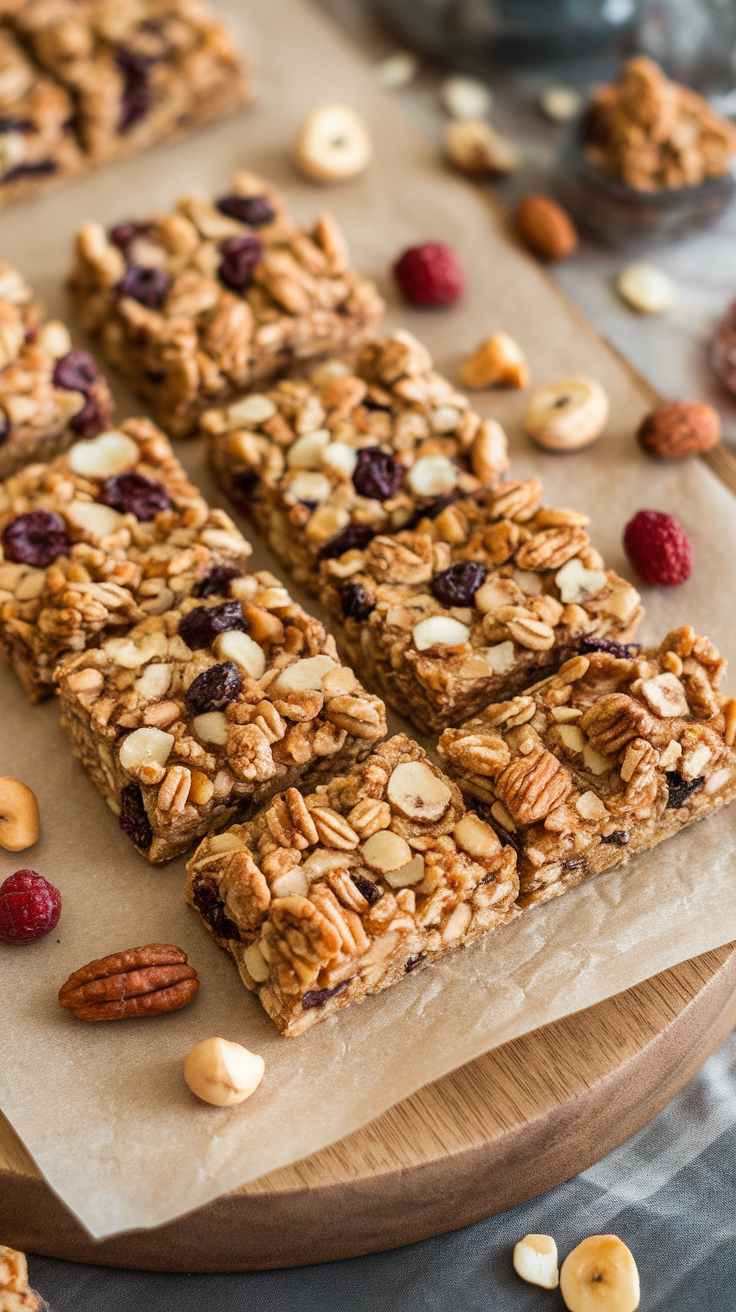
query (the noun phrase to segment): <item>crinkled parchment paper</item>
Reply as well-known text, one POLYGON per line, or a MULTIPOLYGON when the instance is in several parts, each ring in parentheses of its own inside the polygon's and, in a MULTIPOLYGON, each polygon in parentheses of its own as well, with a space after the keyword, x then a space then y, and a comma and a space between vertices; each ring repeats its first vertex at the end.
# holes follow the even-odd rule
MULTIPOLYGON (((56 933, 27 949, 0 944, 0 1105, 55 1190, 95 1236, 158 1224, 342 1137, 424 1084, 506 1040, 608 997, 667 967, 736 938, 735 808, 708 820, 618 873, 600 877, 488 937, 485 941, 292 1041, 281 1038, 183 900, 184 862, 153 869, 135 853, 96 791, 74 762, 58 727, 56 704, 32 710, 7 670, 0 676, 2 738, 0 773, 20 777, 38 792, 43 834, 33 851, 0 857, 0 880, 23 864, 33 866, 61 888, 64 911, 56 933), (70 971, 105 953, 153 941, 172 941, 188 951, 203 984, 195 1003, 181 1013, 142 1021, 88 1026, 59 1009, 55 993, 70 971), (266 1078, 255 1096, 238 1110, 210 1109, 193 1099, 182 1080, 182 1063, 192 1044, 214 1033, 242 1042, 266 1057, 266 1078)), ((648 403, 648 395, 536 267, 513 247, 484 197, 444 171, 392 102, 377 90, 361 60, 299 0, 231 0, 233 13, 257 62, 260 105, 186 142, 128 161, 0 216, 0 257, 16 261, 56 312, 65 312, 61 287, 72 231, 87 216, 111 222, 146 213, 186 189, 220 192, 232 167, 247 164, 283 184, 304 219, 327 203, 345 225, 358 265, 379 279, 391 301, 390 317, 428 340, 439 367, 453 374, 461 357, 484 335, 501 327, 512 333, 527 351, 536 383, 574 372, 593 373, 611 393, 612 417, 606 436, 586 454, 555 458, 534 451, 519 431, 523 397, 512 393, 482 394, 480 407, 507 423, 516 475, 540 474, 551 502, 590 511, 594 538, 613 567, 628 572, 620 547, 622 526, 639 507, 665 508, 681 517, 695 541, 697 564, 692 582, 673 592, 648 593, 644 638, 655 640, 678 622, 690 621, 734 658, 736 619, 731 601, 736 525, 734 499, 700 462, 658 467, 641 456, 630 435, 648 403), (324 99, 346 99, 366 115, 376 146, 376 160, 364 178, 326 193, 296 178, 285 148, 303 111, 324 99), (425 238, 444 239, 456 249, 468 274, 469 294, 451 313, 407 311, 398 305, 385 271, 403 246, 425 238)), ((196 445, 179 444, 182 457, 207 494, 218 500, 196 445)), ((259 549, 253 559, 261 567, 271 562, 259 549)), ((136 409, 120 389, 123 412, 136 409)))

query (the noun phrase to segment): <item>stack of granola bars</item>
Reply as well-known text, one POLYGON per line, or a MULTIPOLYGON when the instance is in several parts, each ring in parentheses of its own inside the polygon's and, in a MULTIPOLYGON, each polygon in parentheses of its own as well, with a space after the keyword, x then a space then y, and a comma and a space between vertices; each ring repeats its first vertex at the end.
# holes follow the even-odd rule
POLYGON ((719 692, 724 663, 710 642, 684 624, 647 651, 633 641, 643 610, 635 588, 608 568, 589 537, 587 515, 546 505, 539 481, 510 477, 503 429, 479 416, 409 333, 373 336, 383 308, 373 286, 352 270, 341 234, 326 216, 308 233, 291 221, 273 187, 246 173, 213 202, 185 197, 173 212, 106 230, 89 223, 79 233, 71 285, 80 318, 172 435, 201 433, 217 476, 237 508, 250 515, 280 561, 330 611, 333 634, 299 607, 276 576, 247 572, 248 544, 224 512, 210 509, 185 475, 163 433, 146 418, 111 427, 109 395, 89 356, 71 350, 63 325, 46 323, 14 270, 0 272, 0 320, 9 357, 0 380, 13 472, 0 487, 0 641, 34 699, 56 690, 75 752, 141 854, 159 863, 203 841, 188 864, 187 898, 283 1032, 292 1036, 601 870, 613 869, 736 795, 736 702, 719 692), (424 731, 439 733, 439 764, 404 734, 385 741, 385 700, 424 731))

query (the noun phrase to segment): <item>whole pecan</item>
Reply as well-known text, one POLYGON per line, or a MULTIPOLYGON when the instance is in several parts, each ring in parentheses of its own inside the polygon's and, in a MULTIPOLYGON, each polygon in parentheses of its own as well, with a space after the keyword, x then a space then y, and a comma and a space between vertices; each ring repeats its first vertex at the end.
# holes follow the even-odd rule
POLYGON ((171 944, 152 944, 109 955, 92 962, 73 973, 59 991, 59 1004, 82 1020, 95 1021, 154 1015, 181 1009, 192 1000, 200 986, 195 969, 188 965, 186 953, 171 944))

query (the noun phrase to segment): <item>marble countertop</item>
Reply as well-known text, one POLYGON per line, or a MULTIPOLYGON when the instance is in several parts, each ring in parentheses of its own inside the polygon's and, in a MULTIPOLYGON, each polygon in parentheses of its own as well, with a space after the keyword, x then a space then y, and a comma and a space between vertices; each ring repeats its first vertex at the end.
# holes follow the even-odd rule
MULTIPOLYGON (((736 200, 711 229, 681 242, 653 249, 635 257, 584 240, 571 259, 549 270, 564 291, 624 357, 667 399, 694 397, 709 401, 721 413, 725 441, 736 448, 736 401, 712 373, 706 355, 714 327, 736 295, 736 200), (678 288, 678 300, 667 314, 655 317, 643 316, 630 309, 615 292, 614 277, 633 258, 644 258, 669 273, 678 288)), ((537 96, 544 87, 559 80, 554 72, 536 70, 508 75, 489 74, 487 80, 496 98, 491 122, 517 146, 523 160, 519 171, 504 181, 488 185, 504 207, 511 211, 518 197, 530 190, 548 190, 563 129, 547 121, 537 107, 537 96)), ((439 144, 446 119, 440 104, 439 86, 447 70, 426 58, 416 79, 401 91, 391 91, 420 129, 439 144)), ((317 0, 373 61, 398 48, 401 44, 374 16, 366 0, 317 0)), ((609 73, 605 63, 581 64, 576 71, 580 90, 609 73)))

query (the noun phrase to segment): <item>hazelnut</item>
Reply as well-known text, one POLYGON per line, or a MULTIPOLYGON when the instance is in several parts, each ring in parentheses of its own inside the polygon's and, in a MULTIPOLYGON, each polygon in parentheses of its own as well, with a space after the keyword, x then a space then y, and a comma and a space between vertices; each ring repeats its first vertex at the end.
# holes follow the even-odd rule
POLYGON ((704 402, 694 401, 678 401, 661 404, 645 417, 636 435, 642 447, 648 454, 665 459, 675 459, 708 451, 717 445, 721 436, 720 418, 714 408, 704 402))
POLYGON ((247 1099, 259 1085, 264 1075, 265 1063, 262 1057, 251 1052, 241 1045, 218 1037, 213 1037, 199 1043, 190 1052, 184 1067, 184 1078, 191 1091, 202 1100, 216 1106, 233 1106, 247 1099))
POLYGON ((531 194, 523 197, 516 211, 516 226, 521 237, 534 253, 544 260, 554 262, 565 259, 573 253, 578 244, 578 235, 574 224, 567 212, 550 197, 542 194, 531 194))

